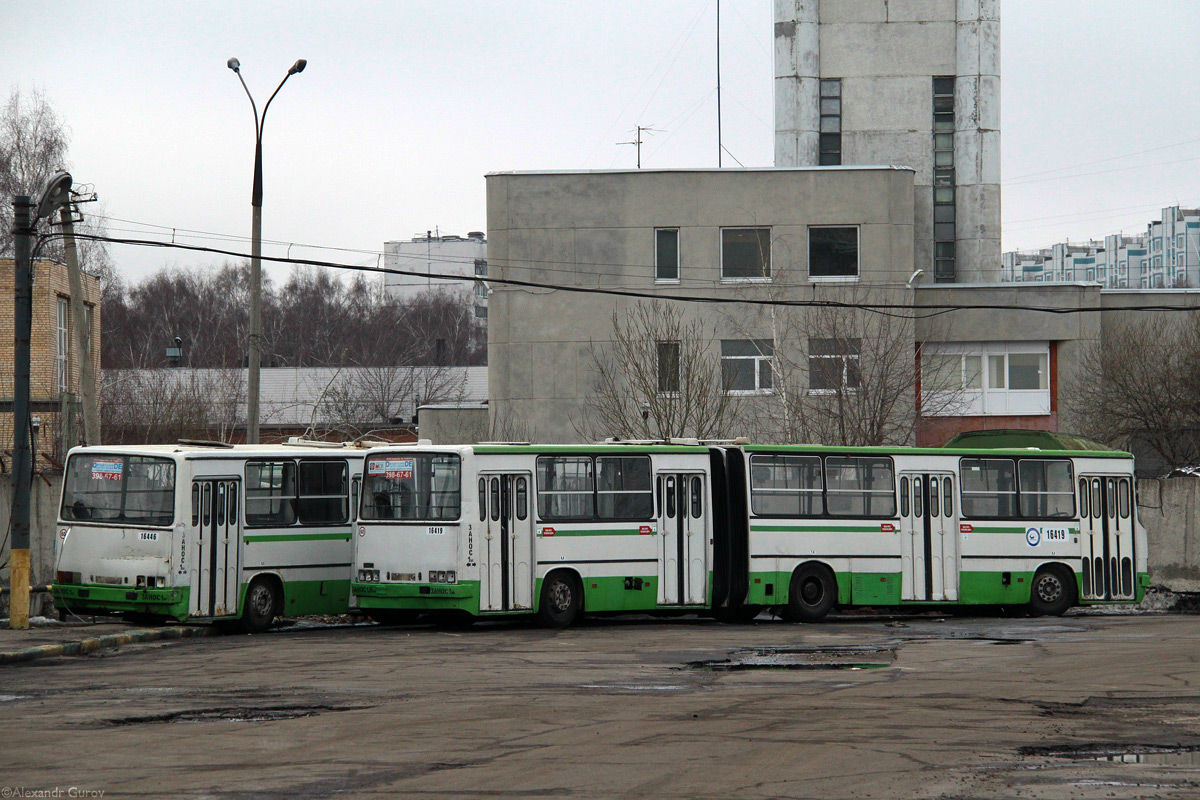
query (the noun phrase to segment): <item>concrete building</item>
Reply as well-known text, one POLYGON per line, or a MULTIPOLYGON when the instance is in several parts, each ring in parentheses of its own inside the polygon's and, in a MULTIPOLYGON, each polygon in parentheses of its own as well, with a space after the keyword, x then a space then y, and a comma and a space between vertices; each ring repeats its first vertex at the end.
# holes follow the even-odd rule
MULTIPOLYGON (((40 258, 34 262, 30 379, 30 412, 40 424, 37 445, 40 456, 60 460, 66 450, 78 443, 81 387, 81 367, 71 344, 74 337, 68 271, 65 264, 40 258)), ((14 355, 14 259, 0 259, 0 362, 5 368, 0 370, 0 440, 7 443, 0 458, 0 465, 6 470, 12 464, 8 451, 13 443, 14 355)), ((100 376, 100 279, 85 273, 81 275, 85 309, 90 321, 89 342, 93 376, 100 376)), ((48 463, 40 459, 36 468, 44 468, 48 463)))
POLYGON ((1200 210, 1171 206, 1162 209, 1159 218, 1149 222, 1144 233, 1134 235, 1112 234, 1101 240, 1093 240, 1083 243, 1060 243, 1035 251, 1010 251, 1002 255, 1003 281, 1097 281, 1107 288, 1162 289, 1200 287, 1200 210))
POLYGON ((1000 231, 1000 0, 915 0, 906 3, 883 0, 775 0, 775 165, 784 166, 897 164, 913 167, 915 192, 914 265, 936 282, 999 281, 1000 231))
POLYGON ((408 300, 430 290, 441 290, 457 292, 468 289, 472 295, 475 318, 481 326, 486 326, 488 301, 488 286, 482 279, 468 282, 431 277, 437 274, 485 278, 487 274, 487 243, 485 233, 477 231, 469 232, 466 237, 430 232, 406 241, 385 241, 385 268, 419 273, 410 275, 385 274, 384 283, 386 290, 396 297, 408 300))

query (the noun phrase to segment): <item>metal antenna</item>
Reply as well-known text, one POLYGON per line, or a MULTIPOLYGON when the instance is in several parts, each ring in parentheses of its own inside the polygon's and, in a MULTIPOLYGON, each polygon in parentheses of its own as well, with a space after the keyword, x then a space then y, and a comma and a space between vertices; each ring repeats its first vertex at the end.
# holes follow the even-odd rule
POLYGON ((655 129, 649 126, 642 126, 638 125, 635 130, 636 134, 634 141, 621 142, 615 143, 619 145, 634 145, 637 149, 637 168, 641 169, 641 146, 643 142, 642 133, 652 134, 656 132, 666 132, 660 129, 655 129))

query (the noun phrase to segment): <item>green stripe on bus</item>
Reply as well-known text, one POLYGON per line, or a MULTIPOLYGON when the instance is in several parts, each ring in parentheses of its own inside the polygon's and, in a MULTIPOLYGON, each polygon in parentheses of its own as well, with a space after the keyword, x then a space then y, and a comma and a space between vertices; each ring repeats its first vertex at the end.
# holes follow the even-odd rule
POLYGON ((299 534, 267 535, 244 536, 245 543, 262 542, 284 542, 330 540, 348 540, 352 535, 348 532, 342 533, 321 533, 299 534))
POLYGON ((575 530, 561 530, 555 529, 553 533, 539 534, 548 538, 564 536, 595 536, 618 535, 652 535, 652 532, 644 534, 638 529, 597 529, 575 530))
POLYGON ((808 532, 831 533, 856 532, 869 533, 880 533, 882 524, 897 524, 884 522, 879 525, 869 526, 797 526, 782 525, 774 526, 751 526, 751 532, 808 532))

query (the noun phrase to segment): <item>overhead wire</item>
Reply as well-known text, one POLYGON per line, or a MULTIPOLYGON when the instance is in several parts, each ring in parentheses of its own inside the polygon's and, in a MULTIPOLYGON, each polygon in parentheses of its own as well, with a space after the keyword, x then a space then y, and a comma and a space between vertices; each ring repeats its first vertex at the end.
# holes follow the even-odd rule
MULTIPOLYGON (((832 308, 853 309, 871 312, 889 312, 917 319, 940 315, 945 312, 975 310, 1013 310, 1012 303, 928 303, 917 307, 910 303, 879 303, 818 300, 688 295, 621 288, 580 286, 487 276, 486 283, 491 284, 560 291, 570 293, 716 305, 742 305, 772 307, 832 308)), ((390 268, 378 268, 320 260, 262 255, 261 259, 265 261, 369 272, 380 272, 457 282, 482 280, 473 275, 430 273, 390 268)), ((1200 311, 1200 305, 1157 305, 1091 307, 1035 306, 1022 307, 1023 311, 1056 315, 1126 311, 1200 311)), ((250 258, 249 254, 205 246, 147 240, 130 239, 77 233, 76 238, 124 245, 154 247, 211 253, 239 258, 250 258)), ((63 234, 46 234, 43 239, 63 238, 63 234)), ((506 266, 502 261, 495 264, 502 268, 506 266)))

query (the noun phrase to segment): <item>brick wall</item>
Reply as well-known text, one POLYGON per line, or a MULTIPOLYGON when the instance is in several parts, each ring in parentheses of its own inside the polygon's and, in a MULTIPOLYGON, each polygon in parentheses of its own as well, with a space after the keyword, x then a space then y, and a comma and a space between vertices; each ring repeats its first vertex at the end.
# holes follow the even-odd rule
MULTIPOLYGON (((59 385, 57 364, 58 342, 58 298, 70 299, 69 277, 66 265, 50 260, 37 260, 34 267, 30 378, 30 396, 32 415, 41 419, 41 431, 39 435, 39 469, 51 465, 44 456, 59 460, 67 448, 78 442, 60 442, 63 421, 62 408, 63 398, 59 385)), ((0 459, 5 470, 9 469, 14 437, 12 407, 14 379, 14 259, 0 259, 0 451, 0 459)), ((100 370, 100 280, 95 276, 83 274, 84 303, 91 307, 91 354, 94 378, 98 385, 100 370)), ((68 359, 68 393, 80 394, 80 365, 72 350, 68 359)), ((68 310, 68 336, 74 337, 74 327, 68 310)))

